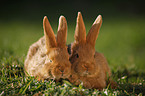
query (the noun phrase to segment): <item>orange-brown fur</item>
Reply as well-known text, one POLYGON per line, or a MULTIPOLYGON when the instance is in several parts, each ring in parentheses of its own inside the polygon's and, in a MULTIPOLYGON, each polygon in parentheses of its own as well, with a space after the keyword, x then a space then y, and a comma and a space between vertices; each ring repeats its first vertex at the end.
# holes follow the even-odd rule
POLYGON ((69 81, 76 85, 81 84, 79 83, 83 82, 84 87, 89 88, 94 88, 101 89, 105 87, 106 87, 107 74, 107 72, 110 77, 111 75, 111 74, 107 61, 103 55, 103 54, 96 52, 95 51, 95 44, 97 37, 99 33, 99 29, 100 29, 102 22, 102 18, 100 14, 93 24, 87 36, 86 35, 86 31, 82 16, 80 12, 79 11, 77 19, 77 23, 74 38, 75 36, 75 40, 73 44, 72 43, 70 61, 72 64, 72 73, 69 79, 69 81))
POLYGON ((37 42, 31 45, 28 52, 24 65, 25 69, 25 73, 32 76, 39 77, 39 79, 54 79, 58 80, 61 78, 67 78, 70 76, 71 70, 71 65, 69 59, 69 55, 67 51, 66 43, 67 31, 67 23, 65 17, 61 16, 59 20, 59 23, 57 37, 55 37, 54 33, 48 20, 45 16, 43 20, 44 36, 40 38, 37 42))

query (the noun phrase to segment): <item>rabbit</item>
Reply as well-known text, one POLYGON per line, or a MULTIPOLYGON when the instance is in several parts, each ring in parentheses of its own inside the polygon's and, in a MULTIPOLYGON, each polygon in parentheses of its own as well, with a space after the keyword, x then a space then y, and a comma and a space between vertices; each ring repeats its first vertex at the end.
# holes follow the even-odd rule
POLYGON ((72 72, 69 78, 68 78, 70 82, 76 85, 78 85, 82 82, 84 87, 89 89, 91 88, 100 89, 100 90, 106 87, 107 76, 111 76, 111 72, 106 59, 103 54, 95 51, 95 43, 98 36, 99 32, 102 22, 102 16, 100 15, 97 17, 90 30, 89 31, 87 37, 86 35, 86 31, 83 19, 81 13, 82 12, 78 12, 76 29, 75 30, 75 34, 74 36, 75 40, 71 45, 71 50, 70 61, 72 65, 71 70, 72 68, 72 72))
POLYGON ((64 16, 60 16, 59 20, 59 24, 58 28, 57 37, 56 37, 50 24, 46 16, 45 16, 43 20, 43 22, 44 36, 39 39, 38 41, 31 45, 28 51, 24 64, 25 71, 26 75, 28 75, 33 76, 38 78, 38 80, 42 80, 47 79, 47 80, 51 79, 58 80, 61 78, 63 78, 64 79, 69 77, 71 72, 71 64, 69 60, 69 55, 67 51, 66 41, 67 37, 67 22, 64 16))

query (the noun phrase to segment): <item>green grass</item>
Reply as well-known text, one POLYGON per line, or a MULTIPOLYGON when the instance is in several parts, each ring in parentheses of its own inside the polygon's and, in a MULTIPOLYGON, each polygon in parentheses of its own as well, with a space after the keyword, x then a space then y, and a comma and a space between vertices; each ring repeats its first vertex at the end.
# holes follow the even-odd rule
MULTIPOLYGON (((24 73, 24 69, 23 69, 25 57, 27 53, 29 46, 43 36, 42 24, 22 22, 14 21, 16 22, 10 22, 0 23, 0 87, 1 85, 0 91, 0 95, 43 95, 41 94, 50 95, 89 95, 108 95, 112 96, 113 95, 138 95, 140 96, 145 95, 145 70, 144 72, 145 67, 144 65, 145 61, 144 56, 145 58, 145 27, 144 29, 145 22, 145 18, 137 18, 118 18, 106 20, 104 19, 102 27, 98 38, 96 42, 96 50, 104 54, 108 60, 112 73, 112 78, 118 83, 118 87, 115 89, 111 89, 109 85, 101 91, 94 89, 86 89, 80 84, 79 86, 75 86, 63 79, 62 82, 57 83, 52 80, 48 81, 38 81, 32 77, 26 77, 24 73)), ((75 25, 68 22, 68 39, 67 44, 73 42, 74 38, 73 39, 75 25)), ((86 22, 86 26, 87 32, 91 26, 91 22, 86 22)), ((57 29, 57 25, 55 21, 52 25, 55 32, 57 29)))

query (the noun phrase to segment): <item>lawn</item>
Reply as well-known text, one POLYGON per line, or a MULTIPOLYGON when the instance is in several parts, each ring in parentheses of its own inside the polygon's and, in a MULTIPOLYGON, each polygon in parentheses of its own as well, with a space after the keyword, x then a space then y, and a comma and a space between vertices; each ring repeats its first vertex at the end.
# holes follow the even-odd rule
MULTIPOLYGON (((0 95, 43 95, 41 94, 50 95, 89 95, 100 95, 98 94, 107 95, 138 95, 140 96, 145 95, 145 70, 144 72, 145 66, 145 36, 145 18, 141 17, 120 17, 116 18, 108 18, 110 19, 103 18, 103 24, 101 28, 99 36, 96 42, 96 51, 103 53, 106 57, 109 63, 112 73, 112 78, 118 83, 118 87, 115 89, 111 89, 109 85, 101 91, 94 89, 86 89, 80 84, 79 86, 75 86, 63 79, 62 82, 57 83, 53 80, 47 81, 38 81, 32 77, 26 77, 23 70, 24 62, 29 46, 43 36, 42 22, 38 21, 39 23, 23 21, 0 22, 0 87, 1 85, 0 91, 0 95)), ((73 42, 74 38, 73 38, 75 27, 75 22, 68 22, 68 39, 67 44, 73 42)), ((88 31, 94 21, 86 21, 86 17, 84 19, 87 31, 88 31)), ((51 22, 52 26, 55 32, 57 31, 57 22, 51 22)))

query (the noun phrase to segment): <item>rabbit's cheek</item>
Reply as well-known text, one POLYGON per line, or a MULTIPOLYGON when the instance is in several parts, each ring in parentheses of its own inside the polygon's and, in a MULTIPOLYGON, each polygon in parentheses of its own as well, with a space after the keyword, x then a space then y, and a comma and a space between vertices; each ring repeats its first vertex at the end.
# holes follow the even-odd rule
POLYGON ((53 77, 50 69, 48 72, 49 78, 52 77, 53 77))
POLYGON ((93 74, 95 72, 93 66, 94 68, 93 63, 91 67, 90 64, 86 63, 82 63, 79 67, 78 65, 79 70, 76 71, 79 71, 80 76, 85 76, 93 74))
POLYGON ((67 78, 71 75, 70 74, 69 70, 64 70, 62 78, 67 78))
POLYGON ((67 74, 67 78, 71 75, 71 71, 69 70, 67 74))
POLYGON ((61 74, 59 70, 55 68, 52 70, 52 73, 53 77, 57 79, 60 78, 61 75, 59 74, 61 74))

